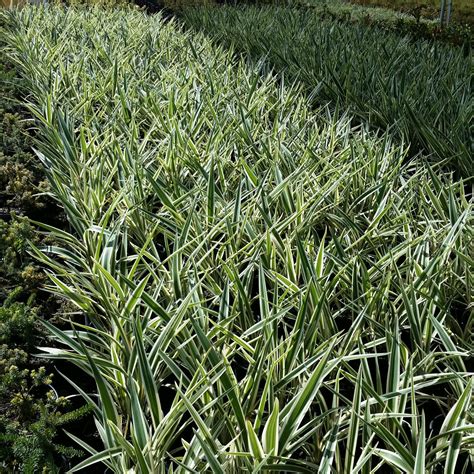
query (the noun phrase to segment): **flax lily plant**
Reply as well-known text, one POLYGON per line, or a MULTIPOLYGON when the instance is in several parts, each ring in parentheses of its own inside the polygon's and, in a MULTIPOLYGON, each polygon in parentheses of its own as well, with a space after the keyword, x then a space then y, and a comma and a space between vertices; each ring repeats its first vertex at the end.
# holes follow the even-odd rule
POLYGON ((471 179, 474 175, 473 153, 474 149, 472 118, 474 114, 474 101, 472 90, 474 76, 473 57, 469 47, 454 47, 430 41, 415 40, 381 28, 371 28, 360 21, 354 24, 327 19, 322 10, 282 7, 248 7, 235 8, 230 6, 216 9, 203 7, 184 9, 182 16, 185 22, 197 30, 202 30, 219 41, 231 45, 240 52, 255 58, 265 57, 281 72, 306 84, 306 91, 317 104, 329 102, 334 108, 339 107, 350 111, 356 117, 371 124, 376 129, 389 130, 393 134, 410 144, 410 156, 422 151, 434 163, 440 163, 447 169, 457 170, 459 176, 471 179))
POLYGON ((388 469, 403 473, 469 472, 473 441, 471 356, 472 352, 472 209, 463 183, 432 169, 423 158, 406 161, 407 145, 393 142, 389 135, 374 137, 364 126, 352 127, 350 117, 334 117, 324 108, 315 111, 300 85, 278 80, 265 63, 237 60, 233 51, 217 46, 202 34, 185 32, 176 22, 130 10, 69 9, 53 7, 28 8, 4 14, 8 52, 28 81, 28 106, 38 125, 36 150, 49 178, 52 196, 63 206, 70 228, 41 227, 57 244, 33 250, 51 277, 48 289, 76 306, 76 313, 62 315, 70 321, 70 331, 47 325, 56 344, 42 349, 43 356, 70 361, 78 370, 66 378, 92 407, 101 448, 70 435, 90 455, 70 472, 102 463, 109 472, 171 473, 304 472, 371 473, 388 469), (95 391, 84 390, 84 374, 95 381, 95 391))

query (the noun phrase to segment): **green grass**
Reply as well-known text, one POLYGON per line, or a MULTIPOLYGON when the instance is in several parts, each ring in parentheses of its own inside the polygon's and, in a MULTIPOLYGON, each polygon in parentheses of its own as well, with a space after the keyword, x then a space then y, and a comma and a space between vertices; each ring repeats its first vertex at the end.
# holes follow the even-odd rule
POLYGON ((299 79, 306 84, 308 93, 319 103, 329 101, 379 128, 388 129, 409 142, 412 154, 419 151, 430 154, 433 160, 447 163, 465 177, 474 176, 472 156, 473 147, 471 118, 474 112, 474 102, 471 92, 471 83, 473 78, 472 55, 466 57, 462 49, 424 41, 413 41, 409 38, 360 24, 337 23, 300 9, 270 7, 266 8, 228 7, 219 9, 199 8, 185 10, 183 16, 186 23, 198 30, 203 30, 216 39, 256 58, 265 58, 288 77, 299 79))
POLYGON ((219 47, 202 34, 186 32, 175 22, 130 11, 28 7, 8 14, 8 53, 28 80, 29 107, 38 125, 37 153, 49 178, 52 196, 63 206, 70 225, 69 232, 42 226, 58 244, 34 251, 50 273, 49 289, 75 305, 77 312, 63 315, 72 322, 70 332, 47 325, 60 349, 41 349, 53 359, 67 359, 96 382, 96 394, 85 393, 75 374, 65 374, 93 409, 101 447, 99 451, 74 438, 92 456, 76 469, 102 462, 113 472, 183 473, 188 472, 319 472, 364 473, 375 472, 470 472, 472 372, 468 366, 472 352, 472 208, 463 183, 432 169, 422 157, 408 162, 406 146, 393 142, 389 134, 376 137, 363 125, 353 126, 350 117, 333 117, 326 108, 315 110, 302 86, 276 78, 264 61, 236 60, 235 50, 219 47))

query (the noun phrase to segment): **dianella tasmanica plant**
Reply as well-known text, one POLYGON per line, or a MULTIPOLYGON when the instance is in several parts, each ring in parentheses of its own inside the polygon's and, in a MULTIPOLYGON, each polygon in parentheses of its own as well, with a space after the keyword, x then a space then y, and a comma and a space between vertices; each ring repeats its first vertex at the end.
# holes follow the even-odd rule
POLYGON ((32 249, 49 274, 49 289, 75 306, 68 331, 46 324, 57 348, 42 347, 42 356, 70 361, 81 375, 65 374, 77 392, 92 406, 99 443, 94 447, 71 435, 89 456, 72 470, 88 469, 99 462, 112 472, 147 473, 334 472, 351 474, 387 471, 412 473, 468 471, 472 446, 472 373, 468 363, 472 346, 472 207, 463 182, 432 168, 425 159, 407 160, 407 145, 384 132, 375 137, 364 124, 354 126, 351 117, 312 106, 303 86, 276 75, 266 62, 241 58, 200 33, 185 31, 178 22, 125 9, 107 10, 40 7, 6 13, 8 52, 27 80, 28 106, 38 126, 36 152, 50 181, 51 195, 65 210, 70 228, 41 227, 55 242, 54 246, 32 249), (84 389, 86 379, 94 380, 94 391, 84 389))
POLYGON ((385 29, 382 24, 372 28, 363 21, 338 21, 321 8, 258 7, 236 8, 229 7, 215 8, 186 8, 182 15, 188 25, 207 34, 215 39, 256 60, 264 59, 275 67, 275 72, 305 85, 305 91, 315 105, 329 104, 335 113, 339 110, 348 111, 356 119, 369 124, 376 130, 388 130, 398 141, 403 140, 409 147, 409 155, 414 156, 421 152, 432 164, 456 171, 460 177, 470 178, 474 177, 472 118, 474 111, 472 88, 474 77, 473 57, 468 46, 465 49, 427 40, 415 40, 409 36, 385 29))

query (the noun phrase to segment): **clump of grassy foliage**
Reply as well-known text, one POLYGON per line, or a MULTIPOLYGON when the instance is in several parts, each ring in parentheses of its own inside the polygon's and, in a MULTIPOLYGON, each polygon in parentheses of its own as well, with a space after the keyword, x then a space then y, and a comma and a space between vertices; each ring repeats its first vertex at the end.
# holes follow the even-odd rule
MULTIPOLYGON (((176 22, 125 10, 63 9, 44 6, 7 13, 9 53, 28 83, 29 107, 39 126, 37 149, 55 198, 63 206, 71 227, 69 232, 44 225, 57 244, 34 250, 49 272, 49 290, 72 302, 88 323, 75 319, 69 332, 45 323, 61 348, 42 348, 47 357, 69 361, 95 380, 96 392, 91 394, 75 381, 71 382, 92 407, 102 448, 73 437, 91 456, 74 469, 88 469, 102 461, 112 472, 314 472, 369 473, 390 469, 409 473, 470 471, 469 450, 472 446, 472 312, 472 207, 463 182, 433 169, 422 157, 407 162, 407 149, 386 135, 375 137, 364 125, 353 126, 350 117, 333 117, 325 108, 315 111, 302 86, 276 79, 264 62, 235 60, 235 51, 218 46, 201 34, 185 32, 176 22)), ((247 16, 239 17, 243 31, 249 26, 247 16)))
POLYGON ((420 151, 431 154, 433 159, 448 164, 466 178, 474 175, 472 155, 474 149, 471 118, 474 112, 474 102, 471 92, 473 73, 472 53, 447 45, 425 41, 413 41, 408 37, 360 24, 339 23, 298 8, 233 7, 209 8, 184 9, 183 17, 187 23, 255 58, 264 57, 290 77, 302 80, 307 86, 307 90, 318 102, 329 101, 340 106, 377 127, 388 128, 409 142, 412 153, 420 151))

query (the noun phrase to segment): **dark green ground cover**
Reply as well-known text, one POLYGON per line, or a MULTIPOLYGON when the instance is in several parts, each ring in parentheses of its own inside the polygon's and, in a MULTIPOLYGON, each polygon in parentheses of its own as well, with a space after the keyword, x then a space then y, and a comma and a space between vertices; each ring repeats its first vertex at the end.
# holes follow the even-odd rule
POLYGON ((67 398, 59 396, 53 387, 55 369, 50 362, 35 357, 38 345, 43 345, 47 339, 40 320, 53 320, 61 302, 40 290, 46 276, 29 254, 30 243, 43 243, 29 218, 58 221, 60 211, 45 194, 48 186, 37 160, 31 151, 33 143, 32 123, 20 102, 22 95, 22 82, 13 66, 8 60, 4 43, 0 40, 0 158, 0 472, 60 472, 66 458, 74 457, 80 452, 57 443, 59 427, 79 418, 85 409, 73 410, 67 398))

